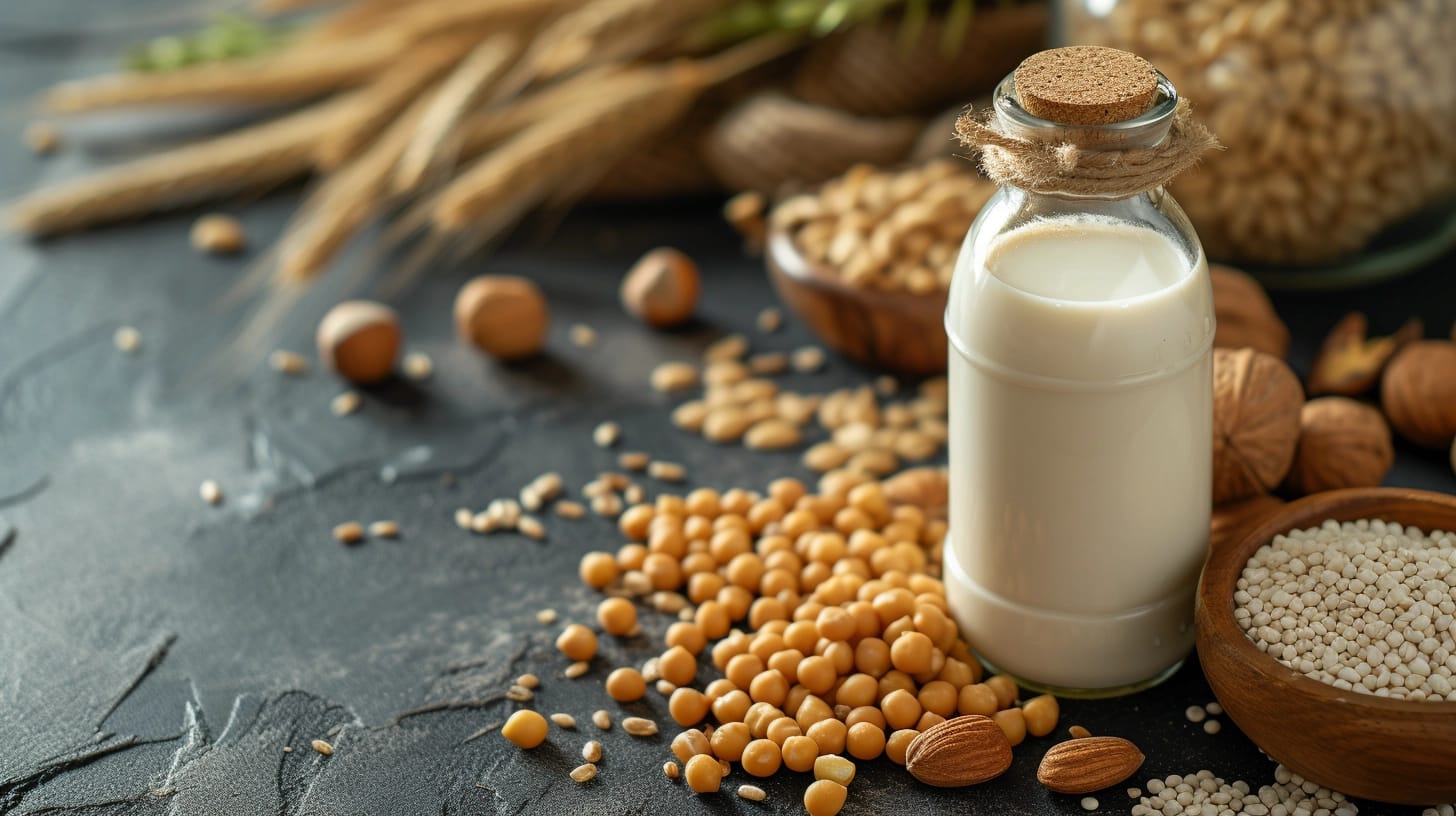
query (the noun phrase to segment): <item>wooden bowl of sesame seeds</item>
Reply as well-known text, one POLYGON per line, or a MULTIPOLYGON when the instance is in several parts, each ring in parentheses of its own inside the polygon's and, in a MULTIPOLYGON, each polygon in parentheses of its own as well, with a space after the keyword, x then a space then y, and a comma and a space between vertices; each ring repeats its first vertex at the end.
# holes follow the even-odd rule
MULTIPOLYGON (((1211 553, 1202 576, 1195 613, 1198 652, 1207 680, 1226 713, 1265 753, 1305 779, 1352 796, 1399 804, 1424 805, 1456 801, 1456 702, 1448 700, 1401 700, 1338 688, 1288 666, 1256 647, 1235 615, 1235 592, 1246 565, 1259 549, 1288 531, 1319 526, 1329 519, 1339 522, 1378 519, 1424 530, 1456 531, 1456 496, 1399 488, 1359 488, 1314 494, 1274 510, 1240 541, 1211 553)), ((1445 578, 1456 587, 1455 568, 1445 578)), ((1442 622, 1456 632, 1456 623, 1442 622)))
POLYGON ((779 296, 827 345, 855 361, 869 367, 907 376, 926 376, 943 373, 947 364, 947 340, 943 323, 948 294, 943 288, 923 295, 901 290, 880 290, 849 284, 834 270, 808 260, 787 230, 772 228, 768 234, 765 246, 765 256, 772 284, 779 296))

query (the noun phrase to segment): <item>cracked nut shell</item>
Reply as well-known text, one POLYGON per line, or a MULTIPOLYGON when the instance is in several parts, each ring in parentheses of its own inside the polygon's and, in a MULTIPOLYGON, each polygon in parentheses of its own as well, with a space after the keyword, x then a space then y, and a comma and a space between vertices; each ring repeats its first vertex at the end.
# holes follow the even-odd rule
POLYGON ((1213 500, 1215 504, 1271 490, 1283 480, 1293 460, 1300 429, 1300 409, 1305 399, 1298 378, 1281 360, 1250 348, 1236 350, 1214 349, 1213 472, 1213 500))

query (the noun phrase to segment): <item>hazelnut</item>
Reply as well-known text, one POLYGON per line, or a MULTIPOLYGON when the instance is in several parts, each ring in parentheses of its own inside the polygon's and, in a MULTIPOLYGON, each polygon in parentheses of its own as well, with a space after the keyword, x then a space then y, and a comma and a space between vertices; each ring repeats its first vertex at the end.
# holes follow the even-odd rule
POLYGON ((339 303, 327 312, 316 329, 316 343, 321 360, 341 376, 355 384, 369 384, 381 381, 392 373, 402 340, 400 325, 395 312, 384 304, 358 300, 339 303))
POLYGON ((1216 505, 1213 509, 1210 524, 1210 551, 1215 552, 1235 544, 1276 509, 1284 505, 1284 501, 1271 495, 1261 493, 1253 496, 1216 505))
POLYGON ((1389 360, 1404 346, 1421 339, 1423 332, 1422 322, 1415 317, 1407 321, 1392 336, 1367 339, 1367 323, 1365 315, 1355 311, 1343 318, 1331 331, 1323 343, 1310 371, 1308 389, 1310 395, 1334 394, 1348 396, 1360 395, 1374 388, 1389 360))
POLYGON ((674 248, 662 247, 649 252, 637 261, 622 281, 620 292, 621 302, 627 311, 648 325, 658 328, 669 328, 683 324, 693 316, 700 290, 699 272, 694 260, 674 248))
POLYGON ((1248 347, 1282 359, 1287 356, 1290 342, 1290 332, 1275 311, 1272 303, 1259 283, 1242 271, 1219 264, 1210 264, 1209 269, 1212 282, 1216 321, 1214 345, 1220 348, 1239 348, 1248 347))
POLYGON ((1307 402, 1300 411, 1301 431, 1294 461, 1286 482, 1292 489, 1302 494, 1349 487, 1375 486, 1381 483, 1395 461, 1390 431, 1379 411, 1369 405, 1344 397, 1324 397, 1307 402))
POLYGON ((930 518, 946 518, 948 499, 948 477, 945 469, 934 467, 917 467, 902 471, 884 482, 882 486, 885 497, 895 504, 919 506, 930 518))
POLYGON ((1299 414, 1304 400, 1300 382, 1288 366, 1273 356, 1247 348, 1237 350, 1214 349, 1213 470, 1213 500, 1215 504, 1271 490, 1281 482, 1290 468, 1299 434, 1299 414))
POLYGON ((508 361, 528 357, 538 353, 544 345, 549 319, 548 309, 544 295, 531 280, 515 276, 484 275, 475 278, 463 285, 456 298, 453 312, 458 336, 497 359, 508 361))
POLYGON ((1385 370, 1381 386, 1381 404, 1392 427, 1404 438, 1422 447, 1445 448, 1456 438, 1456 344, 1448 341, 1420 341, 1407 346, 1392 359, 1385 370))

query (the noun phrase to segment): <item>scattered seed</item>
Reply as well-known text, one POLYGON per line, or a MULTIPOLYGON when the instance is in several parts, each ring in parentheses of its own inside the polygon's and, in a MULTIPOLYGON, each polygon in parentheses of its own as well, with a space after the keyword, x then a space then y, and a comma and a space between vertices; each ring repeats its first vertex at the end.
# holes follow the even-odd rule
POLYGON ((622 513, 623 505, 622 500, 614 494, 609 493, 592 498, 591 507, 593 512, 600 516, 614 518, 622 513))
POLYGON ((1203 722, 1206 717, 1206 710, 1201 706, 1194 705, 1188 707, 1185 711, 1185 715, 1188 721, 1195 723, 1203 722))
POLYGON ((498 521, 486 511, 482 511, 472 515, 470 526, 471 531, 482 534, 493 532, 499 525, 498 521))
POLYGON ((625 732, 633 736, 643 737, 656 735, 659 729, 656 722, 647 718, 635 717, 627 717, 622 722, 622 727, 625 732))
POLYGON ((539 679, 535 674, 528 673, 520 675, 515 681, 515 684, 528 689, 534 689, 538 688, 540 683, 539 679))
POLYGON ((549 718, 553 723, 562 728, 571 729, 575 729, 576 725, 576 721, 571 715, 564 713, 552 713, 549 718))
POLYGON ((1204 707, 1206 713, 1210 716, 1221 716, 1224 712, 1222 707, 1217 701, 1207 703, 1204 707))
POLYGON ((675 463, 660 461, 652 461, 648 466, 648 474, 653 478, 664 481, 675 482, 682 482, 685 478, 685 470, 683 466, 675 463))
POLYGON ((1216 734, 1221 731, 1221 724, 1219 720, 1215 719, 1211 719, 1203 722, 1203 728, 1204 732, 1210 735, 1216 734))
POLYGON ((679 687, 666 679, 659 679, 655 685, 657 691, 664 696, 669 696, 679 687))
POLYGON ((570 772, 570 778, 579 784, 588 782, 595 778, 597 774, 597 767, 591 763, 587 763, 577 767, 570 772))
POLYGON ((730 334, 716 341, 708 346, 703 353, 703 362, 708 363, 739 360, 745 355, 748 349, 748 339, 740 334, 730 334))
POLYGON ((621 427, 615 422, 607 421, 599 424, 593 431, 593 441, 598 447, 607 448, 614 446, 621 438, 621 427))
POLYGON ((199 494, 203 501, 210 505, 216 505, 220 504, 223 498, 222 490, 217 482, 213 480, 204 480, 199 487, 199 494))
POLYGON ((682 621, 694 621, 696 609, 690 606, 683 609, 678 612, 678 619, 682 621))
POLYGON ((645 682, 653 683, 661 679, 661 675, 660 657, 652 657, 643 662, 640 672, 645 682))
POLYGON ((556 610, 550 608, 546 608, 537 612, 535 617, 538 623, 544 625, 548 625, 555 622, 558 616, 556 610))
POLYGON ((653 592, 649 600, 654 609, 663 613, 675 614, 684 608, 688 603, 686 598, 679 593, 668 591, 653 592))
POLYGON ((518 685, 512 685, 506 693, 506 699, 517 702, 527 702, 533 699, 534 693, 528 688, 518 685))
POLYGON ((618 456, 618 466, 626 470, 640 472, 645 470, 648 466, 650 462, 650 455, 644 452, 624 452, 618 456))
POLYGON ((371 537, 392 539, 399 537, 400 529, 396 522, 389 520, 373 521, 368 528, 368 532, 371 537))
POLYGON ((543 540, 546 535, 546 531, 543 525, 535 516, 523 515, 517 520, 516 529, 522 534, 535 540, 543 540))
POLYGON ((454 512, 454 521, 457 527, 463 530, 471 530, 474 515, 470 509, 466 508, 457 508, 454 512))
POLYGON ((1141 788, 1135 787, 1131 787, 1126 790, 1126 792, 1129 798, 1136 799, 1140 798, 1142 794, 1141 788))
POLYGON ((1082 809, 1089 811, 1094 811, 1098 809, 1099 803, 1095 797, 1088 796, 1081 799, 1080 802, 1082 809))
POLYGON ((28 148, 37 155, 48 155, 59 149, 62 140, 60 131, 53 125, 47 122, 37 121, 28 125, 24 132, 24 140, 28 148))
POLYGON ((679 778, 680 772, 678 765, 671 760, 664 762, 663 771, 666 777, 671 780, 675 780, 679 778))
POLYGON ((753 785, 740 785, 737 790, 737 794, 741 798, 753 801, 764 801, 766 798, 766 792, 762 789, 753 785))
POLYGON ((336 416, 347 416, 357 411, 361 404, 362 399, 358 393, 351 391, 346 391, 334 397, 330 404, 330 410, 336 416))
POLYGON ((190 236, 192 245, 197 251, 217 255, 231 255, 242 251, 247 246, 247 235, 240 221, 230 216, 221 214, 207 214, 194 221, 190 236))
POLYGON ((569 679, 573 679, 578 678, 587 673, 590 667, 588 663, 584 661, 577 661, 568 666, 563 672, 563 676, 569 679))
POLYGON ((791 364, 794 370, 803 373, 812 373, 822 369, 826 361, 826 356, 823 350, 816 346, 807 346, 795 350, 791 356, 791 364))
POLYGON ((699 374, 697 369, 690 364, 679 362, 669 362, 661 364, 654 369, 650 377, 650 382, 653 389, 662 392, 674 392, 689 389, 699 385, 699 374))
POLYGON ((279 373, 291 375, 300 375, 308 372, 309 366, 306 358, 295 352, 279 349, 270 353, 268 359, 268 366, 279 373))
POLYGON ((899 385, 897 381, 893 376, 887 375, 882 375, 874 381, 875 390, 880 396, 888 397, 897 393, 899 389, 899 385))
POLYGON ((786 372, 790 367, 790 358, 788 354, 781 352, 768 352, 755 355, 750 358, 747 364, 750 372, 757 375, 774 375, 786 372))
POLYGON ((520 490, 518 498, 521 505, 526 511, 532 512, 536 512, 540 510, 544 504, 544 500, 530 484, 520 490))
POLYGON ((611 717, 607 710, 602 709, 594 712, 592 716, 592 721, 595 726, 604 731, 610 729, 611 725, 611 717))
POLYGON ((775 417, 757 423, 748 429, 743 438, 744 444, 748 448, 758 450, 776 450, 796 446, 801 440, 801 435, 798 427, 792 423, 775 417))
POLYGON ((284 746, 282 750, 283 750, 284 753, 292 753, 294 749, 290 746, 284 746))
POLYGON ((624 500, 628 504, 633 505, 642 503, 646 497, 645 489, 639 485, 634 483, 627 486, 622 495, 624 500))
POLYGON ((311 741, 311 747, 320 754, 327 756, 331 756, 334 751, 333 746, 327 741, 320 739, 315 739, 311 741))
POLYGON ((1069 735, 1073 738, 1079 739, 1089 737, 1091 736, 1091 731, 1080 725, 1073 725, 1068 728, 1069 735))
POLYGON ((568 500, 563 500, 555 504, 555 512, 561 517, 574 520, 584 518, 587 509, 579 502, 568 500))
POLYGON ((140 349, 142 338, 141 334, 136 328, 129 326, 123 326, 117 329, 113 337, 113 341, 116 348, 125 353, 135 353, 140 349))
POLYGON ((602 744, 596 740, 591 740, 583 745, 581 755, 588 762, 595 763, 601 760, 603 753, 602 744))
POLYGON ((756 323, 759 330, 765 333, 776 333, 782 326, 783 319, 782 314, 777 308, 769 307, 762 310, 757 316, 756 323))
POLYGON ((597 333, 591 326, 584 324, 578 323, 572 325, 569 330, 569 337, 572 344, 580 348, 589 348, 595 345, 597 341, 597 333))
POLYGON ((410 352, 405 355, 402 362, 402 370, 409 379, 417 381, 428 379, 433 374, 433 361, 425 352, 410 352))
POLYGON ((362 525, 358 522, 350 521, 338 525, 333 528, 332 533, 333 537, 340 542, 346 544, 354 544, 363 540, 365 536, 365 531, 362 525))
POLYGON ((624 574, 622 578, 622 588, 631 596, 643 596, 653 591, 653 585, 651 579, 643 572, 639 570, 632 570, 624 574))

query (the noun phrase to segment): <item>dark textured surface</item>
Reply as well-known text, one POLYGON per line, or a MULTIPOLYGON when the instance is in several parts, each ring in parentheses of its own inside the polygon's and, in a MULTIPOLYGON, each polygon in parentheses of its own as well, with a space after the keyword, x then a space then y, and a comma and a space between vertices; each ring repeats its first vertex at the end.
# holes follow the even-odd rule
MULTIPOLYGON (((558 677, 565 663, 533 613, 550 605, 566 620, 588 620, 597 597, 574 578, 578 554, 620 543, 611 522, 548 518, 549 541, 473 536, 453 527, 452 508, 511 494, 542 470, 556 469, 576 488, 613 459, 587 442, 592 425, 608 417, 624 423, 626 446, 686 464, 693 484, 759 487, 775 474, 807 475, 791 455, 717 448, 667 426, 668 401, 644 388, 657 361, 692 357, 717 334, 745 330, 772 298, 760 269, 704 205, 582 213, 546 242, 524 237, 498 256, 432 272, 424 284, 399 299, 411 348, 430 352, 438 370, 426 384, 392 383, 369 392, 358 415, 336 419, 327 404, 341 386, 321 372, 291 379, 220 354, 245 312, 218 305, 249 263, 201 258, 187 247, 188 215, 166 217, 41 245, 0 237, 0 812, 100 814, 289 814, 797 812, 805 778, 788 772, 765 782, 767 803, 692 796, 659 772, 673 728, 646 741, 586 724, 595 708, 669 719, 658 694, 626 707, 610 703, 600 686, 608 667, 651 655, 669 620, 646 612, 643 638, 606 639, 590 675, 572 682, 558 677), (497 367, 452 341, 448 303, 464 278, 487 271, 532 275, 545 289, 555 310, 548 355, 526 365, 497 367), (657 335, 626 319, 614 302, 617 276, 643 249, 670 242, 695 253, 708 273, 700 323, 684 332, 657 335), (498 697, 511 677, 527 670, 544 678, 535 708, 573 713, 583 725, 527 754, 494 734, 469 738, 516 707, 498 697), (344 548, 328 537, 334 523, 396 518, 403 537, 344 548), (598 780, 580 787, 565 778, 585 740, 600 737, 606 753, 598 780), (145 339, 137 356, 118 354, 110 337, 119 325, 136 325, 145 339), (596 326, 602 341, 587 351, 566 342, 567 327, 578 320, 596 326), (228 497, 218 509, 199 501, 197 484, 216 478, 228 497), (307 747, 328 734, 337 751, 327 759, 307 747)), ((1257 785, 1271 782, 1273 766, 1229 724, 1214 737, 1184 719, 1183 708, 1212 699, 1195 664, 1160 688, 1121 701, 1064 704, 1064 722, 1135 739, 1149 759, 1133 782, 1204 768, 1257 785)), ((64 29, 79 13, 112 5, 71 1, 0 8, 0 113, 7 133, 20 130, 20 104, 48 81, 91 70, 120 44, 116 35, 76 37, 64 29), (55 29, 44 51, 24 45, 55 29)), ((1028 741, 1005 778, 971 791, 928 790, 883 760, 863 767, 845 812, 1083 813, 1076 798, 1049 794, 1032 780, 1045 739, 1028 741)), ((1365 308, 1375 330, 1391 330, 1410 312, 1424 316, 1430 334, 1444 334, 1456 312, 1455 258, 1436 268, 1375 290, 1277 299, 1295 334, 1294 363, 1305 368, 1322 333, 1349 308, 1365 308)), ((0 193, 10 195, 98 160, 81 150, 40 162, 10 138, 0 139, 0 193)), ((1444 454, 1403 449, 1389 484, 1456 489, 1444 454)), ((329 281, 296 309, 269 346, 308 350, 312 324, 346 285, 329 281)), ((260 243, 276 235, 297 194, 234 206, 260 243)), ((787 379, 817 390, 869 377, 838 361, 824 374, 787 379)), ((754 335, 755 349, 790 349, 810 339, 792 322, 780 335, 754 335)), ((1131 802, 1119 789, 1101 795, 1103 812, 1126 813, 1131 802)), ((357 249, 339 269, 372 269, 376 261, 357 249)), ((163 10, 173 3, 128 2, 128 11, 163 10)), ((1361 813, 1413 812, 1366 804, 1361 813)))

